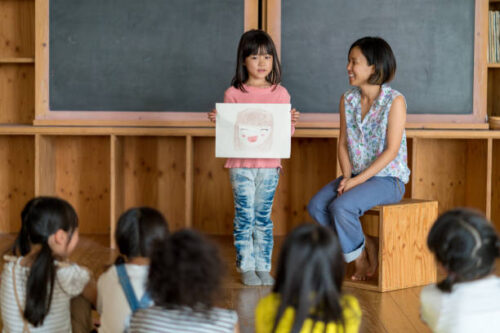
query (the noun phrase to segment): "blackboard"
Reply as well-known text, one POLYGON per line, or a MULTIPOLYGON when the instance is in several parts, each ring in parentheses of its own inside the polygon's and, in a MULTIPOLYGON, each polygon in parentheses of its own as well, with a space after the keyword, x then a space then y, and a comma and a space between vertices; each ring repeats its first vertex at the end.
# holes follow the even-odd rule
POLYGON ((395 80, 389 84, 406 96, 409 114, 471 114, 473 110, 475 0, 282 0, 281 21, 281 55, 283 71, 283 84, 290 92, 293 105, 303 113, 337 113, 340 96, 349 88, 346 71, 348 49, 355 40, 365 36, 378 36, 384 38, 391 46, 396 57, 398 67, 395 80))
POLYGON ((244 29, 244 1, 227 0, 51 0, 49 11, 50 46, 49 67, 50 109, 70 111, 206 111, 211 109, 216 101, 221 100, 225 89, 229 86, 235 69, 237 44, 244 29))

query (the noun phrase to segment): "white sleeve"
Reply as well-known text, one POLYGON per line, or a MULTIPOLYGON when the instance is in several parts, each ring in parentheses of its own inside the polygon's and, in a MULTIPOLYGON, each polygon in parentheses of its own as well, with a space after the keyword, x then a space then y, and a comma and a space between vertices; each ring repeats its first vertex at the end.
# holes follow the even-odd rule
POLYGON ((421 306, 420 310, 421 318, 432 330, 436 330, 443 308, 443 296, 441 291, 434 285, 430 285, 422 289, 420 296, 421 306))
POLYGON ((73 297, 81 294, 90 279, 90 275, 89 271, 85 268, 81 267, 76 264, 71 264, 69 265, 58 268, 56 278, 58 283, 65 293, 73 297))

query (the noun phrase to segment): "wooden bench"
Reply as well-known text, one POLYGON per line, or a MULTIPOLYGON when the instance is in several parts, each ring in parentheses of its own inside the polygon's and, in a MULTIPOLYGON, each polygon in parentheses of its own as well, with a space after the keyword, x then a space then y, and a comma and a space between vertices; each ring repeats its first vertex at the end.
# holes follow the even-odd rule
POLYGON ((349 277, 353 274, 354 268, 352 263, 348 265, 346 277, 345 286, 374 290, 382 292, 435 283, 437 276, 437 271, 434 257, 427 247, 427 235, 438 215, 438 202, 430 200, 405 199, 396 204, 377 206, 366 212, 361 219, 365 234, 378 238, 379 251, 378 260, 378 267, 375 276, 366 281, 351 281, 349 277))

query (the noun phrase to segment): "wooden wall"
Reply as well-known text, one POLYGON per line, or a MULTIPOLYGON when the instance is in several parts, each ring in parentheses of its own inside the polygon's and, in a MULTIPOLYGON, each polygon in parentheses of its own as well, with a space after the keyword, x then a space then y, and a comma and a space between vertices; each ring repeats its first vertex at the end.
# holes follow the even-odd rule
MULTIPOLYGON (((233 205, 228 173, 223 167, 225 161, 214 157, 214 131, 207 122, 205 128, 78 127, 56 126, 52 127, 32 126, 34 112, 35 0, 0 0, 0 233, 18 232, 20 222, 20 210, 33 195, 56 195, 71 201, 79 214, 82 234, 112 235, 117 218, 124 210, 133 206, 146 205, 158 208, 167 218, 173 230, 189 225, 208 234, 228 235, 232 233, 233 205)), ((439 212, 458 206, 474 207, 489 215, 500 230, 500 131, 462 130, 407 130, 409 162, 412 173, 410 182, 406 187, 406 197, 439 200, 439 212)), ((336 152, 338 129, 316 129, 298 128, 292 142, 292 159, 283 161, 283 168, 273 209, 274 233, 283 236, 296 225, 311 220, 306 210, 307 203, 317 190, 340 174, 336 152)), ((496 110, 498 103, 498 68, 488 64, 489 91, 488 100, 491 110, 496 110)))

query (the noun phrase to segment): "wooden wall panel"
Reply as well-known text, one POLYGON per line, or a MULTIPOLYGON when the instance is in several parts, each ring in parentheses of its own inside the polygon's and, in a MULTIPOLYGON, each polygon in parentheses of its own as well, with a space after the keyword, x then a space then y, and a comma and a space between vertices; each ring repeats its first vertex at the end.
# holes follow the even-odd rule
POLYGON ((95 136, 40 136, 37 143, 37 181, 37 195, 51 195, 60 197, 70 202, 76 210, 79 217, 79 224, 80 232, 86 234, 108 234, 110 230, 110 150, 109 137, 95 136))
POLYGON ((290 170, 284 170, 290 173, 290 201, 291 217, 287 232, 303 222, 309 222, 313 221, 307 211, 307 206, 311 198, 324 186, 336 178, 337 172, 337 140, 320 138, 316 139, 304 138, 292 139, 292 156, 290 170))
POLYGON ((232 235, 234 211, 232 191, 229 176, 229 172, 224 167, 225 159, 215 158, 215 143, 213 137, 198 137, 193 139, 193 182, 195 185, 193 189, 193 227, 198 230, 209 234, 220 235, 232 235))
POLYGON ((487 140, 468 140, 467 143, 465 174, 466 185, 465 194, 465 204, 469 207, 476 208, 486 214, 486 198, 487 190, 486 192, 487 168, 487 140))
MULTIPOLYGON (((124 169, 117 176, 122 186, 117 186, 117 190, 123 189, 123 198, 122 211, 116 211, 116 219, 123 211, 132 207, 143 206, 148 206, 158 209, 168 221, 170 230, 176 230, 185 226, 185 149, 185 137, 118 137, 119 143, 118 151, 123 150, 123 165, 116 170, 124 169)), ((116 162, 120 163, 120 158, 116 162)))
POLYGON ((1 0, 0 5, 0 58, 28 57, 33 58, 35 53, 35 0, 1 0))
POLYGON ((26 202, 34 196, 34 162, 35 158, 34 145, 34 136, 0 136, 0 232, 4 233, 18 233, 21 223, 20 213, 26 202))
MULTIPOLYGON (((0 123, 18 123, 31 124, 34 118, 34 69, 33 64, 4 64, 0 63, 0 123)), ((0 10, 0 17, 2 15, 0 10)), ((0 32, 1 37, 1 29, 0 32)))
POLYGON ((413 163, 415 167, 413 179, 415 183, 413 187, 414 191, 413 198, 438 200, 440 213, 458 206, 467 206, 477 208, 484 212, 486 208, 486 182, 487 140, 418 139, 417 144, 413 147, 415 160, 413 163))
POLYGON ((492 171, 492 182, 491 187, 492 191, 491 202, 491 219, 495 226, 498 232, 500 232, 500 140, 493 140, 493 151, 492 158, 493 156, 492 171))

